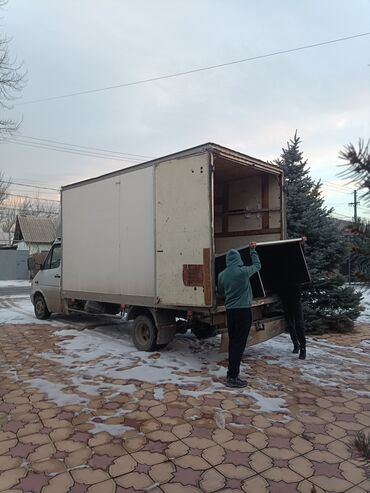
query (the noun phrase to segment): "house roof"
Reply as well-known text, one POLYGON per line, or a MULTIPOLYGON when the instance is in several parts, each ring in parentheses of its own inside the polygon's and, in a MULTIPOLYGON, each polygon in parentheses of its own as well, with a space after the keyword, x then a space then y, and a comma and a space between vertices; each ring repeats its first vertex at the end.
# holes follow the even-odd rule
POLYGON ((46 217, 26 216, 19 215, 17 217, 14 237, 14 241, 19 241, 23 240, 27 243, 50 243, 54 241, 56 237, 56 233, 55 226, 52 219, 46 217))

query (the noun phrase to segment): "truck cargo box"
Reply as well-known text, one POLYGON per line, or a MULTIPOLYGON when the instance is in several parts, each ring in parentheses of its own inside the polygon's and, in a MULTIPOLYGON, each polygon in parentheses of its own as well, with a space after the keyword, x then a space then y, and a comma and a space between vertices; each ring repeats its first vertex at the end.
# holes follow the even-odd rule
POLYGON ((62 293, 64 297, 143 306, 200 310, 213 310, 217 308, 216 286, 217 274, 214 261, 216 255, 229 249, 247 245, 249 241, 265 242, 285 239, 285 220, 282 171, 279 167, 217 145, 210 143, 145 163, 62 188, 62 237, 63 241, 62 266, 62 293))
POLYGON ((217 296, 217 277, 222 265, 223 253, 232 248, 240 249, 246 259, 248 242, 257 241, 263 267, 261 273, 252 276, 255 298, 252 304, 252 327, 247 344, 256 344, 284 331, 284 315, 278 307, 278 298, 274 292, 276 279, 282 280, 292 266, 292 273, 305 275, 300 256, 289 255, 290 265, 286 265, 287 242, 281 251, 280 242, 285 239, 285 214, 282 171, 279 167, 212 143, 200 146, 101 176, 63 187, 61 193, 62 217, 62 240, 54 243, 32 285, 31 295, 37 319, 46 319, 53 313, 91 313, 109 316, 125 312, 126 319, 133 321, 133 341, 137 348, 148 351, 161 348, 170 342, 176 333, 191 330, 198 337, 207 337, 225 329, 226 321, 224 301, 217 296))

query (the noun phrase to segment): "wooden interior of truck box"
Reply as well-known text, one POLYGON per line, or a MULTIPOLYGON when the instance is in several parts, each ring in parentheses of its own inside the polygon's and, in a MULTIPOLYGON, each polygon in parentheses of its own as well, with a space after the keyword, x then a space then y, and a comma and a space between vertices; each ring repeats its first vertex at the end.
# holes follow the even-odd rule
POLYGON ((222 157, 216 156, 214 161, 215 169, 214 192, 214 221, 215 253, 222 253, 231 248, 237 248, 245 245, 252 241, 271 241, 283 239, 282 212, 282 201, 280 185, 280 176, 259 170, 252 166, 247 166, 238 162, 228 160, 222 157))

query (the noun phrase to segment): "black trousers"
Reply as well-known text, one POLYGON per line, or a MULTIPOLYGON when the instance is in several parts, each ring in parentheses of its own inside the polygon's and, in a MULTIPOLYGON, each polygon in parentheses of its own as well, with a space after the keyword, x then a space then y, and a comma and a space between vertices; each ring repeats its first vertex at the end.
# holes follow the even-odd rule
POLYGON ((303 312, 302 305, 300 297, 296 297, 292 298, 283 298, 282 301, 284 311, 287 325, 287 329, 289 332, 294 346, 298 346, 302 349, 306 349, 306 342, 304 324, 303 312))
POLYGON ((238 376, 240 371, 240 364, 246 345, 251 326, 252 319, 251 314, 251 308, 241 308, 239 309, 227 309, 226 311, 229 337, 229 360, 227 378, 234 378, 238 376))

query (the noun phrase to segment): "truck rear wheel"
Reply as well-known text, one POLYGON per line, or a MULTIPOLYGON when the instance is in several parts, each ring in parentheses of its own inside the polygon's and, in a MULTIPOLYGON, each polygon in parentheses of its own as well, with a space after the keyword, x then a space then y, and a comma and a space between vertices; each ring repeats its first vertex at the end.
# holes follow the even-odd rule
POLYGON ((157 335, 157 329, 152 319, 144 315, 140 315, 134 319, 133 332, 133 342, 137 349, 144 351, 152 351, 157 349, 157 343, 156 345, 157 335))
POLYGON ((48 319, 50 317, 51 313, 48 309, 45 301, 43 296, 41 294, 37 294, 34 299, 34 309, 35 315, 37 319, 44 320, 48 319))

